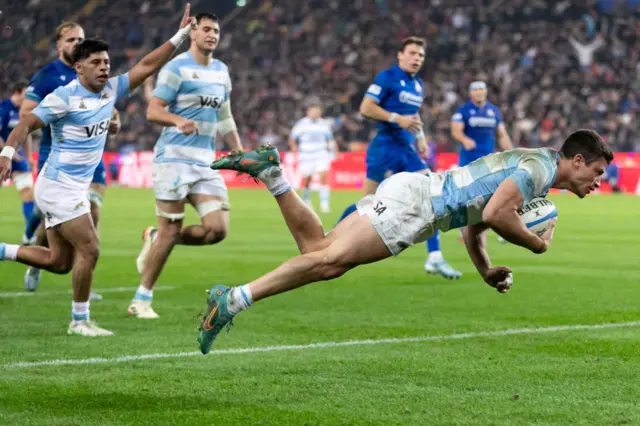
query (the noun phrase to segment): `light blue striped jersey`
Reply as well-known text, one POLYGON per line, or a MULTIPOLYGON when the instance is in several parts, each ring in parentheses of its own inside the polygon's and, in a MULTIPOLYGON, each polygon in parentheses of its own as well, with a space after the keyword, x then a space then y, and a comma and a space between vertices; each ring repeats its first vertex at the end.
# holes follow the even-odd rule
POLYGON ((515 182, 523 196, 525 205, 533 198, 546 196, 556 178, 559 155, 556 151, 545 148, 540 149, 516 149, 488 155, 477 160, 464 167, 442 173, 430 173, 431 181, 430 194, 437 228, 443 231, 475 224, 482 223, 482 211, 499 186, 507 178, 515 182))
POLYGON ((300 160, 311 159, 319 153, 329 151, 329 141, 333 140, 333 135, 328 121, 321 118, 314 120, 308 117, 304 117, 296 122, 290 133, 291 138, 297 141, 298 145, 300 160))
POLYGON ((208 66, 200 65, 189 52, 185 52, 172 60, 163 67, 159 74, 156 88, 154 89, 153 96, 168 102, 168 111, 185 118, 194 120, 199 128, 199 135, 194 134, 185 135, 175 127, 165 127, 155 147, 154 162, 177 162, 209 166, 214 159, 216 134, 218 126, 220 106, 228 100, 231 90, 231 81, 227 66, 217 59, 213 59, 208 66))
POLYGON ((99 94, 89 91, 76 80, 65 86, 59 87, 43 99, 33 112, 44 124, 51 126, 52 140, 52 151, 48 158, 42 173, 48 178, 73 186, 88 188, 92 180, 95 170, 102 158, 114 105, 120 99, 130 95, 128 73, 109 79, 104 89, 99 94))

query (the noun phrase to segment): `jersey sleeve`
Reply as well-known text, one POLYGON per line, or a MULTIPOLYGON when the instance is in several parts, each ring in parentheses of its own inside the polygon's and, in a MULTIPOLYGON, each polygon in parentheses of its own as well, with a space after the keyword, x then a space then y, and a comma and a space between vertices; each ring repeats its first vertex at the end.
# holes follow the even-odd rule
POLYGON ((175 65, 171 62, 162 67, 157 80, 156 87, 153 92, 153 96, 161 99, 170 104, 176 101, 178 91, 181 83, 181 79, 179 75, 179 71, 175 65))
POLYGON ((119 75, 115 77, 112 77, 109 81, 113 89, 116 94, 116 101, 126 98, 130 96, 129 73, 124 73, 126 74, 119 75))
POLYGON ((43 71, 40 71, 33 76, 27 89, 25 96, 26 99, 39 103, 50 93, 53 91, 50 88, 50 84, 47 78, 47 74, 43 71))
POLYGON ((230 96, 232 89, 232 84, 230 75, 228 71, 228 68, 225 68, 226 72, 225 92, 225 100, 227 100, 231 97, 230 96))
POLYGON ((497 127, 499 126, 503 123, 502 119, 502 115, 499 109, 497 108, 495 108, 496 126, 497 127))
POLYGON ((464 125, 464 108, 465 107, 461 106, 456 109, 456 110, 454 114, 452 115, 451 122, 458 123, 463 123, 464 125))
POLYGON ((69 110, 69 99, 67 91, 64 87, 59 87, 58 89, 46 96, 32 112, 35 115, 45 124, 45 126, 65 116, 69 110))
POLYGON ((370 98, 379 105, 387 96, 389 91, 388 86, 386 75, 383 71, 377 75, 373 83, 369 87, 366 92, 365 97, 370 98))
POLYGON ((518 187, 523 197, 523 205, 526 204, 536 197, 541 197, 546 195, 553 184, 556 172, 556 166, 555 162, 537 155, 533 155, 522 158, 515 172, 508 176, 518 187))

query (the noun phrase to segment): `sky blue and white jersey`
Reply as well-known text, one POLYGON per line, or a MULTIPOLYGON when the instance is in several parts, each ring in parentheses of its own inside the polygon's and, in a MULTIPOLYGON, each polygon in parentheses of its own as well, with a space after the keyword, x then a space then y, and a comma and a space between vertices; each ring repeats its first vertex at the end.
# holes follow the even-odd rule
POLYGON ((114 105, 119 99, 129 96, 129 73, 110 78, 104 89, 99 93, 94 93, 82 86, 78 80, 58 88, 48 95, 43 100, 32 112, 46 125, 50 125, 52 136, 52 150, 45 165, 44 176, 50 179, 81 188, 87 188, 92 180, 95 170, 102 158, 114 105))
POLYGON ((556 178, 559 155, 556 151, 545 148, 540 149, 515 149, 485 156, 464 167, 442 173, 433 173, 429 175, 432 179, 431 188, 431 199, 436 221, 436 227, 442 231, 482 223, 482 211, 501 183, 508 178, 516 183, 524 199, 524 205, 534 198, 546 196, 556 178))
POLYGON ((154 162, 176 162, 209 166, 214 159, 215 151, 215 143, 218 126, 220 106, 229 99, 231 88, 231 81, 227 66, 217 59, 213 59, 208 66, 200 65, 189 52, 185 52, 172 60, 163 67, 159 74, 157 84, 152 96, 162 99, 168 103, 168 111, 185 118, 194 120, 199 128, 199 135, 193 134, 185 135, 175 127, 165 127, 156 145, 154 162))
POLYGON ((327 120, 320 118, 313 120, 308 117, 305 117, 296 122, 291 131, 290 137, 297 141, 298 145, 300 161, 311 160, 319 154, 328 152, 330 149, 329 143, 333 138, 331 127, 327 120))

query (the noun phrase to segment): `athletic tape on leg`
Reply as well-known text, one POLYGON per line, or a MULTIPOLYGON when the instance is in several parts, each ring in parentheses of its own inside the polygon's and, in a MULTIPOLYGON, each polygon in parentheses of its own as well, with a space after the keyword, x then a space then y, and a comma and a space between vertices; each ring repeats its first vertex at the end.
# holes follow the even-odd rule
POLYGON ((169 213, 162 211, 157 205, 156 208, 156 216, 165 218, 172 222, 184 220, 185 213, 184 212, 180 213, 169 213))
POLYGON ((212 200, 199 204, 195 207, 200 217, 204 217, 213 212, 221 210, 222 211, 229 211, 230 207, 229 203, 225 201, 217 200, 212 200))
POLYGON ((17 175, 16 175, 13 181, 18 192, 20 192, 25 189, 29 188, 33 188, 34 183, 32 177, 30 173, 22 173, 17 175))
POLYGON ((103 204, 103 196, 95 190, 89 189, 88 196, 88 198, 91 204, 93 204, 99 208, 101 208, 103 204))

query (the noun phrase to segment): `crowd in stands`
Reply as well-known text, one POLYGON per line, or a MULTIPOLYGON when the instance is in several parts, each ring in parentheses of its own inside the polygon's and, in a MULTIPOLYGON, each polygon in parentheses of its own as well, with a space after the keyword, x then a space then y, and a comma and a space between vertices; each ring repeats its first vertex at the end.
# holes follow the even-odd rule
MULTIPOLYGON (((469 82, 480 79, 489 85, 489 100, 500 107, 505 124, 516 145, 530 147, 557 146, 569 130, 586 127, 598 130, 616 151, 640 151, 638 113, 640 109, 640 2, 636 0, 361 0, 253 0, 222 28, 222 39, 216 56, 228 64, 233 80, 232 106, 243 142, 248 147, 268 142, 284 148, 292 124, 304 114, 304 105, 309 96, 319 97, 325 106, 325 115, 333 121, 335 134, 342 150, 361 149, 375 132, 375 124, 363 118, 358 111, 363 94, 378 72, 394 64, 400 40, 409 35, 424 36, 428 42, 426 62, 420 74, 425 83, 424 130, 437 142, 440 150, 457 150, 457 145, 449 135, 450 119, 456 107, 466 100, 469 82)), ((0 72, 0 80, 5 88, 10 81, 29 75, 56 55, 51 43, 44 54, 32 48, 41 36, 53 33, 54 26, 91 2, 94 9, 77 19, 85 28, 88 36, 98 34, 113 44, 116 67, 121 68, 173 34, 175 25, 166 25, 184 7, 181 0, 157 0, 67 1, 65 8, 52 0, 29 0, 18 8, 19 19, 12 19, 11 30, 7 32, 7 18, 0 15, 1 40, 20 40, 19 45, 4 54, 0 72)), ((143 89, 122 106, 123 131, 107 147, 115 151, 124 144, 141 151, 151 149, 160 129, 146 122, 144 115, 146 104, 143 89)), ((202 0, 195 10, 206 8, 209 3, 202 0)))

